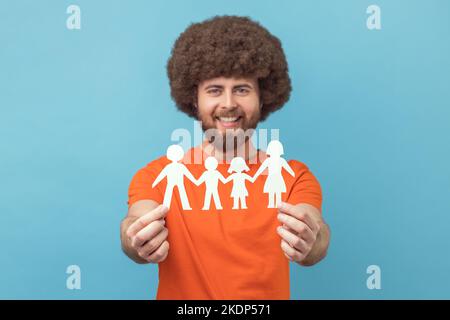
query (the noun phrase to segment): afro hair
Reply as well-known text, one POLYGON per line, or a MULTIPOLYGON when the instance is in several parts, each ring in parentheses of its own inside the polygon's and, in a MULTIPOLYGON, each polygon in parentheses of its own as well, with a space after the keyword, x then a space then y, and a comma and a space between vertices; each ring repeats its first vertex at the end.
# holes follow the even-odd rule
POLYGON ((217 77, 254 77, 258 79, 261 101, 263 105, 261 111, 261 121, 265 120, 269 114, 281 108, 289 99, 291 88, 287 62, 280 40, 258 23, 247 17, 233 16, 216 16, 202 22, 191 24, 178 38, 175 42, 167 66, 167 72, 170 84, 171 95, 178 108, 190 116, 196 118, 197 114, 195 104, 197 97, 197 86, 203 81, 217 77))

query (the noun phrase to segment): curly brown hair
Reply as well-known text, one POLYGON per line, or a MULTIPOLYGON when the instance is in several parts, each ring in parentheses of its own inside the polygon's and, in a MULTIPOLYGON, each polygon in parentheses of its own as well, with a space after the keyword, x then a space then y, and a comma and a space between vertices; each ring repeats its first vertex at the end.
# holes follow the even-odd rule
POLYGON ((281 108, 289 99, 291 88, 287 62, 280 40, 258 23, 247 17, 226 16, 216 16, 199 23, 192 23, 176 40, 167 64, 167 71, 170 83, 171 95, 179 109, 192 117, 197 118, 197 113, 194 105, 197 98, 197 87, 200 82, 217 77, 254 77, 258 79, 262 105, 260 121, 265 120, 269 114, 281 108))

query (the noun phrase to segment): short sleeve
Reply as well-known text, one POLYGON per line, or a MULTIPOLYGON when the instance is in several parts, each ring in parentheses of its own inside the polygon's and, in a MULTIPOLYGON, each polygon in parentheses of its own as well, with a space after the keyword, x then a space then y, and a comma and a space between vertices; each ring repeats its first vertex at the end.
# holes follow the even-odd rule
POLYGON ((148 166, 140 169, 133 177, 130 183, 128 191, 128 207, 130 207, 136 202, 140 200, 153 200, 159 203, 163 203, 163 194, 161 191, 161 183, 153 189, 152 184, 158 175, 162 168, 156 160, 146 165, 148 166))
POLYGON ((290 185, 289 192, 287 199, 287 202, 292 204, 307 203, 314 206, 320 210, 322 205, 322 192, 320 184, 316 178, 306 165, 298 161, 292 160, 288 162, 295 174, 294 178, 290 185))

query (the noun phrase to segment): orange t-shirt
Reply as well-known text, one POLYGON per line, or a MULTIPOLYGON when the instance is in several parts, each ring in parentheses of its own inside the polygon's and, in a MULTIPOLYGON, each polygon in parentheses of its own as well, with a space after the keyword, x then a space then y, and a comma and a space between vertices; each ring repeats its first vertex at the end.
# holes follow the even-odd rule
MULTIPOLYGON (((183 211, 177 188, 174 188, 170 209, 166 217, 166 225, 169 230, 168 240, 170 247, 167 258, 159 264, 159 283, 156 299, 290 299, 289 274, 289 260, 284 256, 281 246, 281 239, 276 230, 280 223, 277 218, 277 209, 268 208, 268 194, 263 192, 266 175, 261 174, 253 184, 247 180, 245 184, 249 194, 246 198, 247 209, 232 209, 233 201, 231 194, 233 182, 223 183, 219 181, 218 190, 223 210, 217 210, 212 198, 209 210, 202 210, 206 188, 204 183, 198 187, 184 176, 184 183, 191 210, 183 211)), ((284 170, 282 174, 286 185, 286 193, 282 193, 282 200, 291 204, 308 203, 321 210, 322 197, 320 185, 306 165, 291 159, 288 163, 295 173, 295 178, 284 170)), ((163 168, 171 162, 165 156, 151 162, 137 172, 130 183, 128 206, 140 200, 149 199, 163 204, 166 178, 152 189, 152 183, 163 168)), ((192 155, 200 148, 191 148, 182 161, 197 180, 206 169, 203 164, 194 164, 192 155)), ((247 163, 250 170, 244 173, 253 176, 261 164, 263 158, 259 158, 256 164, 247 163)), ((229 176, 228 170, 229 164, 219 163, 217 169, 225 178, 229 176)))

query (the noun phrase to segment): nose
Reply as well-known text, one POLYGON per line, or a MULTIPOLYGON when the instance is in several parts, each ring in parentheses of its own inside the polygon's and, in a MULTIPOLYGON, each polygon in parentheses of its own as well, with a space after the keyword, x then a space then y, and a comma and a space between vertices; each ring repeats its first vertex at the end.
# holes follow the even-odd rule
POLYGON ((237 107, 236 101, 234 96, 231 90, 226 90, 224 96, 224 100, 221 107, 223 109, 232 109, 237 107))

